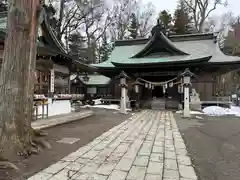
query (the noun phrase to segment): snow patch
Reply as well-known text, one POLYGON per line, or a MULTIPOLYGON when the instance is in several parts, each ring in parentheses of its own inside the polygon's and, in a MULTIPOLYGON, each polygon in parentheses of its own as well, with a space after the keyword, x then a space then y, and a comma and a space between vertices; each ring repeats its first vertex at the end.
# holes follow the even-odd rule
MULTIPOLYGON (((88 107, 97 108, 109 109, 114 110, 120 110, 120 106, 115 104, 111 104, 107 105, 100 104, 98 105, 92 105, 94 106, 89 105, 81 106, 84 108, 90 108, 88 107)), ((127 109, 127 111, 131 111, 131 109, 127 109)))
MULTIPOLYGON (((240 117, 240 107, 232 106, 229 108, 225 108, 217 106, 207 106, 209 107, 205 107, 202 111, 204 112, 195 111, 191 111, 190 114, 192 114, 193 116, 193 114, 197 115, 204 114, 210 116, 224 116, 231 115, 235 116, 240 117)), ((183 113, 183 111, 181 110, 179 111, 175 112, 179 114, 183 113)))
POLYGON ((95 102, 94 105, 98 105, 102 104, 101 101, 101 99, 97 99, 93 100, 95 102))
MULTIPOLYGON (((199 114, 197 115, 202 114, 204 114, 202 112, 198 111, 190 111, 190 114, 199 114)), ((184 111, 180 110, 175 112, 178 114, 184 113, 182 112, 184 111)))
POLYGON ((240 107, 232 106, 229 108, 225 108, 217 106, 210 106, 203 109, 204 114, 211 116, 220 116, 233 115, 239 117, 240 117, 240 107))

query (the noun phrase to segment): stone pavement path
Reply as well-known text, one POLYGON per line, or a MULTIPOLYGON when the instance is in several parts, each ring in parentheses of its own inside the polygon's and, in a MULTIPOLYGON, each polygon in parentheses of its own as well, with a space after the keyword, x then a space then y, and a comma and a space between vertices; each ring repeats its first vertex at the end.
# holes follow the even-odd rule
POLYGON ((72 153, 65 157, 61 160, 31 177, 27 180, 112 180, 198 180, 186 149, 184 142, 178 129, 174 118, 172 112, 157 111, 149 110, 144 110, 136 114, 132 117, 115 127, 106 132, 87 145, 72 153))

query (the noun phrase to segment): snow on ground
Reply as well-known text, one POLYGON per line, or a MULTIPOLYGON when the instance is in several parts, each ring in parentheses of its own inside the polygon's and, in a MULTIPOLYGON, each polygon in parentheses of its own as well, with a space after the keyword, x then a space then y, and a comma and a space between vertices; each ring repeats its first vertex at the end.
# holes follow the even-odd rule
MULTIPOLYGON (((191 115, 196 114, 203 114, 203 112, 197 111, 190 111, 190 114, 193 114, 191 115)), ((182 112, 184 111, 180 110, 175 112, 178 114, 184 113, 182 112)))
MULTIPOLYGON (((82 106, 82 108, 92 107, 95 108, 101 108, 115 110, 119 110, 120 108, 120 106, 115 104, 103 105, 105 104, 98 104, 96 105, 92 105, 94 106, 88 105, 82 106)), ((131 109, 127 109, 127 111, 131 111, 131 109)))
POLYGON ((203 109, 204 114, 212 116, 219 116, 234 115, 240 117, 240 107, 232 106, 229 108, 225 108, 217 106, 210 106, 203 109))
MULTIPOLYGON (((207 106, 209 107, 205 107, 202 111, 203 112, 197 111, 191 111, 190 114, 195 114, 195 115, 199 114, 203 114, 211 116, 224 116, 231 115, 235 116, 240 117, 240 107, 232 106, 229 108, 225 108, 217 106, 207 106)), ((177 111, 176 113, 183 113, 182 109, 181 111, 177 111)))
POLYGON ((116 110, 119 110, 119 105, 114 104, 106 105, 98 104, 100 105, 94 105, 89 107, 101 108, 108 109, 116 110))
POLYGON ((101 101, 101 99, 96 99, 92 101, 96 102, 93 104, 98 105, 102 104, 101 101))

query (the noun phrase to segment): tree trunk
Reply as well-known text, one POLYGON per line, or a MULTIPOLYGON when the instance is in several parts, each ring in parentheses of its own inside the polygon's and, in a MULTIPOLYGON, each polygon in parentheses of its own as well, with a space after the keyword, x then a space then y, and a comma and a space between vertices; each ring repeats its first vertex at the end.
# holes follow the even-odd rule
POLYGON ((36 42, 39 8, 39 0, 12 0, 9 8, 7 25, 8 31, 5 41, 3 64, 1 72, 0 83, 0 112, 0 145, 1 155, 7 158, 6 152, 16 152, 24 150, 31 142, 32 132, 31 124, 33 105, 33 98, 34 76, 36 57, 36 42))

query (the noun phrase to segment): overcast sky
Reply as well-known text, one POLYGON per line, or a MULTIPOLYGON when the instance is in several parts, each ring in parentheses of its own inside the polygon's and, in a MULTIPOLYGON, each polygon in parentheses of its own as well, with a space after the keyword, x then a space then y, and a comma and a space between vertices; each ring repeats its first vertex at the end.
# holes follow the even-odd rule
MULTIPOLYGON (((178 0, 142 0, 142 2, 147 3, 147 2, 151 2, 156 6, 157 10, 157 12, 161 12, 160 11, 165 9, 171 11, 169 12, 173 12, 176 7, 178 0)), ((221 14, 225 12, 232 11, 235 15, 239 15, 240 13, 240 0, 228 0, 228 4, 229 4, 226 8, 224 7, 218 6, 214 13, 212 14, 221 14)))

